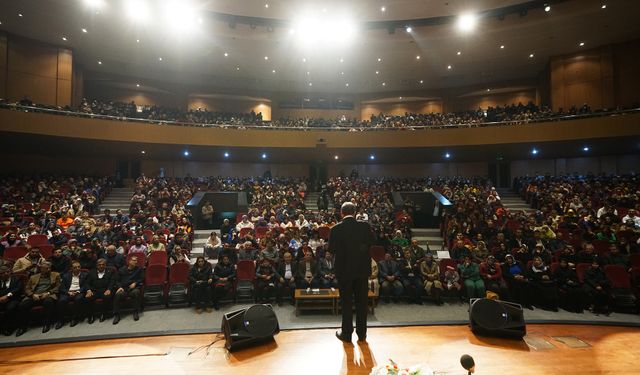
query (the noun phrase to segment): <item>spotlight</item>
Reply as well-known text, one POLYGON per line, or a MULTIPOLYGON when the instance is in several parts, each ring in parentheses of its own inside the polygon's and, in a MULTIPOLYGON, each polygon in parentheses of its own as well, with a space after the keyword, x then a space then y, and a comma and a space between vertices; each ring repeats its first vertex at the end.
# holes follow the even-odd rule
POLYGON ((345 86, 348 87, 349 87, 349 83, 346 83, 345 86))
POLYGON ((83 33, 87 33, 88 32, 86 28, 82 28, 81 30, 83 33))
POLYGON ((124 2, 125 6, 125 12, 128 17, 135 22, 146 22, 149 15, 149 11, 147 2, 143 0, 129 0, 124 2))
POLYGON ((309 84, 310 88, 312 86, 312 82, 309 82, 308 86, 309 84))
POLYGON ((504 49, 505 47, 506 46, 502 45, 501 44, 500 49, 504 49))
POLYGON ((261 156, 262 159, 266 159, 267 158, 267 154, 265 153, 264 152, 261 156))
POLYGON ((448 65, 447 68, 449 70, 453 69, 452 68, 452 65, 448 65))
POLYGON ((338 160, 339 158, 338 154, 337 156, 336 154, 334 157, 335 160, 338 160))
POLYGON ((137 82, 136 87, 140 87, 140 84, 138 83, 137 82))
POLYGON ((67 41, 68 40, 67 37, 63 36, 62 39, 63 41, 67 41))
POLYGON ((590 150, 590 148, 588 146, 584 146, 582 150, 585 152, 591 151, 590 150))
POLYGON ((273 71, 272 69, 272 73, 275 74, 276 72, 275 68, 273 71))
POLYGON ((84 0, 84 3, 89 7, 97 9, 102 7, 104 5, 104 1, 102 0, 84 0))
POLYGON ((337 15, 329 17, 315 14, 306 14, 296 21, 293 28, 297 37, 297 41, 304 47, 309 47, 318 44, 323 44, 330 47, 349 44, 355 39, 357 32, 357 24, 349 15, 337 15))
POLYGON ((379 71, 375 71, 375 74, 378 75, 379 75, 379 71))
POLYGON ((386 82, 384 82, 383 81, 382 86, 386 86, 386 82))
POLYGON ((188 1, 170 0, 172 1, 165 2, 164 11, 165 20, 173 31, 178 32, 189 32, 193 31, 198 20, 195 7, 188 1))
POLYGON ((224 155, 225 158, 227 158, 231 155, 227 152, 225 152, 224 155))
POLYGON ((375 155, 373 154, 372 153, 369 157, 370 160, 375 160, 375 155))
POLYGON ((268 56, 264 56, 264 59, 265 61, 269 59, 269 57, 268 56))
POLYGON ((473 30, 476 26, 477 22, 477 16, 472 14, 463 14, 458 18, 457 25, 460 31, 465 32, 469 32, 473 30))
POLYGON ((425 81, 421 80, 419 82, 420 84, 424 84, 422 83, 425 81))
POLYGON ((229 55, 226 51, 224 54, 224 57, 228 57, 229 55))
POLYGON ((534 57, 534 53, 531 53, 529 56, 529 58, 533 58, 534 57))
POLYGON ((267 8, 269 8, 269 4, 267 2, 265 5, 265 8, 269 9, 267 8))
POLYGON ((486 91, 489 92, 492 90, 489 88, 487 88, 486 91))
POLYGON ((539 151, 535 148, 534 147, 531 151, 532 156, 533 155, 537 155, 539 151))
POLYGON ((380 12, 385 12, 386 11, 386 7, 384 6, 382 6, 380 10, 382 11, 380 12))
POLYGON ((544 11, 546 12, 550 12, 551 8, 551 6, 547 4, 545 4, 544 11))
POLYGON ((98 60, 100 61, 97 61, 98 65, 102 65, 102 61, 98 60))
POLYGON ((405 30, 406 30, 407 33, 411 33, 412 32, 412 28, 411 26, 407 26, 405 30))
POLYGON ((142 149, 141 154, 146 154, 146 152, 147 151, 143 150, 142 149))
POLYGON ((606 9, 607 7, 606 3, 605 5, 604 3, 601 7, 601 9, 606 9))
POLYGON ((159 62, 163 61, 163 58, 162 57, 158 57, 158 61, 161 61, 159 62))
POLYGON ((191 154, 190 153, 188 150, 185 150, 183 153, 184 156, 187 157, 191 154))
POLYGON ((421 58, 420 54, 419 56, 418 54, 416 57, 417 60, 420 60, 421 58))
POLYGON ((579 45, 581 47, 585 45, 585 43, 584 42, 580 42, 579 45))
POLYGON ((447 153, 444 155, 446 159, 449 159, 451 157, 450 153, 447 153))
POLYGON ((380 62, 382 61, 382 58, 379 57, 378 59, 377 57, 377 61, 380 62))
POLYGON ((463 53, 461 51, 457 51, 457 55, 459 56, 463 53))

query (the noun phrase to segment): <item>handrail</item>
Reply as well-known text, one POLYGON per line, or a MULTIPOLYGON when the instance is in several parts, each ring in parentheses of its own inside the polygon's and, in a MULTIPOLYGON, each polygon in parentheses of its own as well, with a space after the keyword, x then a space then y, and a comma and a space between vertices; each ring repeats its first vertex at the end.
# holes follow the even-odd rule
POLYGON ((359 127, 334 125, 329 127, 287 126, 273 126, 269 124, 260 125, 252 124, 239 125, 233 124, 212 124, 135 118, 86 113, 64 110, 32 106, 27 106, 16 104, 0 103, 0 109, 16 110, 33 113, 45 113, 57 115, 80 117, 92 119, 102 119, 116 121, 126 121, 140 123, 175 126, 204 127, 227 129, 231 128, 244 129, 275 130, 320 131, 395 131, 464 128, 503 126, 525 125, 533 123, 577 120, 587 118, 595 118, 640 113, 640 108, 596 112, 587 114, 569 115, 523 120, 513 120, 498 122, 488 122, 468 124, 427 125, 421 126, 392 127, 376 126, 359 127))

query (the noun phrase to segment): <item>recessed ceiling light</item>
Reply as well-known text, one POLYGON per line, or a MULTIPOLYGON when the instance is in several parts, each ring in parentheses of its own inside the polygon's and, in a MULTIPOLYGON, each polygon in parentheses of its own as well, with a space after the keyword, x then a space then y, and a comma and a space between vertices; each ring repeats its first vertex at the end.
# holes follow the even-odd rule
POLYGON ((262 159, 266 159, 267 158, 267 154, 265 153, 264 153, 261 155, 262 159))
POLYGON ((450 153, 447 153, 443 156, 445 156, 445 158, 449 159, 451 157, 450 153))
POLYGON ((406 28, 406 32, 409 33, 413 32, 412 31, 412 27, 408 26, 406 28))
POLYGON ((500 49, 504 49, 505 47, 506 46, 502 45, 501 44, 500 49))
POLYGON ((585 148, 584 146, 582 150, 585 152, 588 152, 590 149, 588 146, 585 146, 585 148))
POLYGON ((448 70, 451 70, 452 68, 451 64, 450 66, 449 64, 447 67, 448 70))
POLYGON ((458 56, 462 54, 462 52, 461 51, 457 51, 457 54, 458 56))
POLYGON ((489 88, 487 88, 486 91, 489 92, 492 90, 489 88))
POLYGON ((416 58, 418 60, 420 60, 421 56, 419 55, 417 55, 416 58))
POLYGON ((580 47, 581 45, 581 47, 585 45, 585 43, 584 42, 580 42, 579 45, 580 47))
POLYGON ((379 71, 375 71, 375 74, 378 75, 379 73, 379 71))
POLYGON ((140 87, 140 83, 139 85, 137 82, 136 87, 140 87))
POLYGON ((425 81, 421 80, 419 82, 420 84, 424 84, 422 83, 425 81))
POLYGON ((349 87, 349 83, 346 83, 345 86, 348 87, 349 87))
POLYGON ((274 73, 275 75, 276 71, 275 69, 271 71, 273 72, 271 73, 274 73))
POLYGON ((531 53, 529 56, 529 58, 533 58, 534 57, 534 53, 531 53))
POLYGON ((375 155, 371 154, 369 157, 370 160, 375 160, 375 155))
POLYGON ((335 160, 338 160, 339 158, 338 154, 337 156, 336 154, 334 157, 335 160))
POLYGON ((344 72, 341 72, 341 75, 344 75, 344 72))
POLYGON ((136 39, 136 43, 140 43, 140 40, 138 39, 136 39))
POLYGON ((385 12, 386 11, 386 7, 384 6, 383 6, 380 8, 381 12, 385 12))
POLYGON ((303 57, 302 60, 302 62, 306 62, 307 61, 306 58, 303 57))
POLYGON ((141 154, 146 154, 146 152, 147 151, 143 150, 142 149, 141 154))
POLYGON ((377 61, 380 62, 383 60, 381 58, 377 58, 377 61))
POLYGON ((96 62, 100 65, 102 65, 102 61, 98 61, 96 62))
POLYGON ((607 7, 606 3, 605 5, 604 3, 601 7, 601 9, 606 9, 607 7))
POLYGON ((339 62, 342 63, 344 62, 344 59, 342 58, 340 58, 339 62))
POLYGON ((22 13, 18 13, 18 17, 23 17, 23 14, 22 13))
POLYGON ((308 85, 311 86, 312 86, 312 83, 310 81, 308 85))
POLYGON ((536 155, 538 154, 538 150, 535 148, 534 148, 531 150, 531 154, 536 155))
POLYGON ((384 82, 383 81, 382 86, 386 86, 386 82, 384 82))
POLYGON ((400 95, 399 100, 402 100, 402 96, 401 97, 400 95))
POLYGON ((269 8, 269 4, 267 2, 265 5, 265 8, 269 8))
POLYGON ((240 69, 240 67, 236 67, 236 70, 239 71, 240 69))
POLYGON ((88 32, 86 28, 83 28, 81 29, 83 33, 87 33, 88 32))
POLYGON ((228 158, 230 156, 229 152, 225 152, 224 155, 225 158, 228 158))
POLYGON ((268 56, 264 56, 264 60, 268 60, 270 58, 268 56))
POLYGON ((551 10, 551 6, 547 4, 546 3, 544 10, 546 11, 544 12, 549 12, 551 10))
POLYGON ((228 52, 225 52, 224 55, 224 57, 228 57, 229 56, 228 52))
POLYGON ((188 157, 190 154, 191 153, 187 150, 186 149, 183 153, 184 156, 188 157))
POLYGON ((62 39, 63 41, 67 41, 67 37, 63 36, 62 39))
POLYGON ((164 58, 160 57, 159 56, 158 61, 163 61, 163 59, 164 58))

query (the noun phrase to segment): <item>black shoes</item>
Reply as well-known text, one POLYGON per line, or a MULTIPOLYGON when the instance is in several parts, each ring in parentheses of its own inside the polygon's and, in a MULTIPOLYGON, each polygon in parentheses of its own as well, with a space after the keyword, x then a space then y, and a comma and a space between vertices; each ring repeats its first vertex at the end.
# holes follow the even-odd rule
POLYGON ((56 323, 54 328, 57 330, 58 330, 64 326, 65 325, 64 321, 60 321, 56 323))
POLYGON ((133 316, 134 321, 138 321, 139 319, 139 315, 138 311, 134 311, 133 316))
POLYGON ((43 326, 42 333, 46 333, 51 329, 51 325, 48 323, 43 326))
POLYGON ((88 318, 87 323, 89 324, 93 324, 95 320, 95 317, 92 315, 91 314, 88 318))
POLYGON ((104 322, 106 320, 106 316, 105 314, 101 314, 99 321, 100 322, 104 322))
POLYGON ((78 320, 75 318, 73 318, 70 323, 70 327, 73 327, 77 325, 78 324, 78 320))
POLYGON ((113 321, 113 325, 117 325, 118 324, 120 320, 120 316, 119 314, 115 314, 114 317, 113 321))
POLYGON ((16 333, 16 337, 18 337, 24 334, 27 330, 27 328, 23 327, 21 327, 17 329, 16 333))
POLYGON ((335 332, 336 337, 340 340, 344 342, 351 343, 351 337, 344 336, 340 330, 339 330, 335 332))

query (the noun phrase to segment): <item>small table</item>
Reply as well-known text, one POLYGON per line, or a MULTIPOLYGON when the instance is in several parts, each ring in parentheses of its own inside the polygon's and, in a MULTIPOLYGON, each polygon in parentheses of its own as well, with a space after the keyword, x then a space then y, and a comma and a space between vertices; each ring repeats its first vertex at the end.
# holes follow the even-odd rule
MULTIPOLYGON (((376 299, 378 296, 375 292, 369 289, 368 292, 368 306, 371 313, 371 315, 375 315, 375 311, 376 299)), ((338 314, 341 308, 340 303, 340 295, 339 290, 336 289, 335 294, 336 301, 335 304, 336 308, 335 313, 338 314)), ((355 303, 354 306, 355 308, 355 303)))
POLYGON ((338 292, 337 290, 333 291, 330 289, 313 289, 307 293, 307 289, 296 289, 294 294, 295 302, 295 315, 298 316, 300 310, 330 310, 335 316, 337 308, 336 309, 337 300, 336 295, 338 292))

